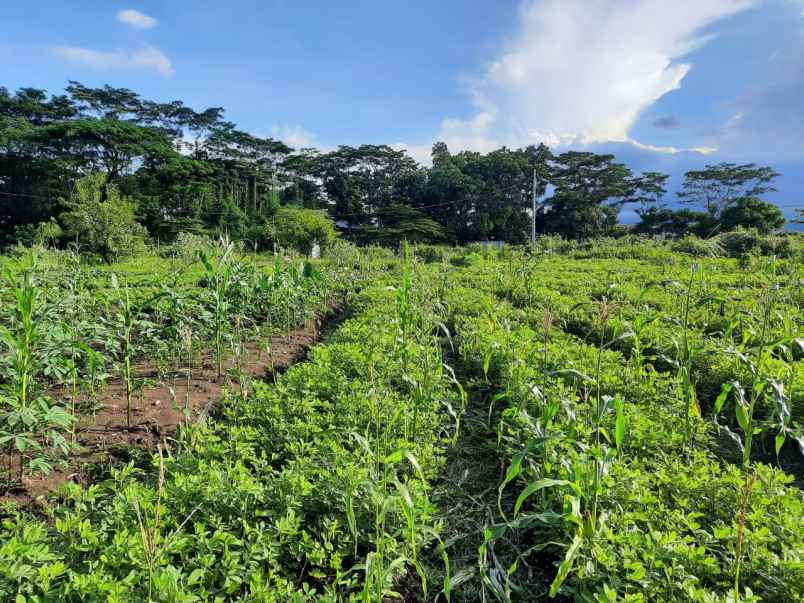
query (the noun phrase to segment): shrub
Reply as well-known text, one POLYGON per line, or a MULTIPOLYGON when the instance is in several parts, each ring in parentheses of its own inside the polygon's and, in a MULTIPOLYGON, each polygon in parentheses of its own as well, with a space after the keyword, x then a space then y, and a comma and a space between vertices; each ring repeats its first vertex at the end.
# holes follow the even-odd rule
POLYGON ((172 245, 166 248, 167 254, 177 257, 186 263, 191 263, 199 258, 199 252, 207 252, 213 247, 213 242, 211 238, 205 235, 200 235, 189 232, 180 232, 172 245))
POLYGON ((67 236, 77 242, 82 250, 99 255, 109 264, 116 258, 132 255, 143 248, 147 233, 144 227, 136 221, 133 204, 121 195, 114 184, 107 182, 107 176, 102 173, 93 173, 82 178, 77 182, 71 198, 65 202, 68 210, 61 214, 60 218, 66 229, 67 236))
POLYGON ((248 224, 248 217, 244 211, 232 199, 228 198, 219 199, 212 209, 215 220, 212 228, 216 235, 228 237, 235 240, 239 240, 247 236, 248 224))
POLYGON ((721 220, 724 230, 732 230, 739 227, 756 229, 760 234, 768 234, 782 227, 785 223, 785 219, 781 211, 776 205, 751 197, 747 197, 738 200, 735 204, 725 209, 721 215, 721 220))
POLYGON ((425 263, 430 263, 441 262, 444 257, 444 248, 439 246, 424 244, 419 244, 414 247, 414 252, 415 256, 425 263))
POLYGON ((328 245, 326 256, 329 261, 336 266, 345 267, 359 268, 360 262, 361 250, 353 244, 343 240, 337 239, 328 245))
POLYGON ((763 255, 775 255, 786 258, 791 252, 791 241, 789 237, 763 234, 755 228, 738 228, 731 232, 722 233, 718 238, 721 244, 728 254, 733 257, 740 257, 756 249, 763 255))
POLYGON ((21 245, 24 247, 30 247, 34 244, 36 232, 36 228, 34 224, 29 223, 25 224, 16 225, 11 235, 8 240, 8 244, 12 245, 14 244, 21 245))
POLYGON ((707 212, 699 212, 686 209, 675 210, 667 208, 654 208, 640 213, 640 221, 635 227, 636 232, 644 234, 666 234, 678 236, 693 234, 700 236, 708 236, 716 226, 715 222, 707 212))
POLYGON ((51 220, 46 222, 40 222, 36 227, 34 231, 34 243, 41 245, 55 245, 56 243, 64 234, 63 230, 55 220, 52 217, 51 220))
POLYGON ((687 236, 675 241, 671 245, 671 250, 675 252, 688 254, 697 257, 715 257, 723 255, 724 250, 718 238, 704 239, 693 236, 687 236))
POLYGON ((324 250, 337 236, 333 221, 321 211, 287 206, 278 209, 276 213, 265 226, 263 230, 264 241, 275 243, 283 247, 295 249, 302 253, 309 254, 316 243, 324 250))

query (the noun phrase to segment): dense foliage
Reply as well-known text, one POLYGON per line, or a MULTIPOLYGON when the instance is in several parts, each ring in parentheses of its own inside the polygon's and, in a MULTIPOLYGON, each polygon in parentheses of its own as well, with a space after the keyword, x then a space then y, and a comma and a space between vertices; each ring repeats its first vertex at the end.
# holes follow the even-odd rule
MULTIPOLYGON (((111 87, 91 88, 72 81, 63 95, 48 96, 44 91, 25 87, 13 94, 0 87, 0 231, 6 242, 30 241, 39 225, 76 214, 68 210, 78 182, 88 174, 97 174, 101 202, 108 202, 116 189, 126 202, 119 212, 109 205, 100 205, 106 225, 129 223, 131 211, 154 239, 171 241, 182 231, 215 236, 222 234, 250 242, 264 239, 279 206, 325 210, 352 240, 392 245, 402 240, 465 243, 489 239, 521 244, 530 238, 533 195, 537 195, 536 224, 537 231, 578 239, 615 233, 621 208, 635 205, 642 220, 636 229, 644 233, 705 236, 742 226, 771 232, 785 223, 780 211, 760 198, 772 190, 777 173, 769 167, 723 163, 688 172, 679 198, 703 210, 670 210, 663 205, 667 175, 655 172, 635 174, 612 155, 573 151, 554 154, 543 144, 515 150, 504 147, 485 154, 466 151, 452 153, 443 142, 432 148, 432 168, 421 167, 403 151, 384 145, 341 146, 327 153, 311 149, 294 150, 278 140, 250 135, 226 120, 219 106, 197 112, 180 101, 162 103, 146 100, 131 90, 111 87)), ((76 221, 61 224, 68 236, 58 238, 62 243, 75 238, 76 221)), ((130 242, 130 229, 119 237, 130 242)))
MULTIPOLYGON (((466 517, 447 538, 468 538, 471 522, 492 513, 498 520, 471 541, 481 548, 479 579, 464 600, 478 600, 482 591, 504 600, 527 600, 526 593, 564 594, 581 601, 643 601, 800 600, 802 596, 802 495, 790 477, 759 462, 804 454, 800 361, 804 355, 798 282, 800 256, 790 265, 756 255, 740 269, 732 261, 687 258, 655 245, 622 246, 606 243, 564 251, 581 259, 565 259, 552 254, 532 256, 475 254, 455 285, 446 286, 459 348, 474 382, 479 422, 468 439, 483 451, 460 454, 453 475, 463 470, 493 476, 496 462, 504 462, 507 470, 491 493, 482 481, 460 486, 470 500, 466 517)), ((447 486, 442 494, 446 505, 456 505, 456 494, 447 486)), ((801 462, 791 464, 801 481, 801 462)))
POLYGON ((336 238, 336 232, 332 223, 322 212, 318 211, 294 207, 281 207, 269 220, 266 227, 265 238, 281 246, 297 250, 302 253, 309 254, 316 243, 324 249, 336 238))

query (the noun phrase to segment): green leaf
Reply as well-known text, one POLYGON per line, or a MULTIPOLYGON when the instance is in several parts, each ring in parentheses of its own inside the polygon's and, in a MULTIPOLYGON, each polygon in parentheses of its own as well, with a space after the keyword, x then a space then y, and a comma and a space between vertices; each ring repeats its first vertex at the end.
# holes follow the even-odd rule
POLYGON ((205 574, 205 570, 201 568, 197 568, 191 572, 187 580, 187 585, 193 585, 201 581, 205 574))
POLYGON ((505 518, 505 514, 502 509, 502 504, 501 500, 503 491, 507 484, 520 475, 521 471, 521 465, 525 455, 524 451, 513 454, 511 464, 507 470, 505 478, 498 488, 498 509, 502 517, 505 518))
POLYGON ((784 443, 786 439, 786 435, 785 431, 780 431, 775 437, 775 451, 777 458, 779 454, 784 443))
POLYGON ((525 501, 532 494, 545 488, 557 486, 565 486, 571 484, 568 481, 545 478, 529 484, 520 494, 516 502, 514 510, 514 516, 516 517, 525 501))
POLYGON ((404 454, 405 458, 409 461, 412 466, 421 479, 424 480, 424 475, 420 465, 418 461, 413 454, 409 450, 405 449, 404 454))
POLYGON ((615 402, 616 413, 615 428, 615 442, 618 453, 621 450, 624 439, 626 427, 626 420, 624 412, 624 403, 622 399, 618 398, 615 402))
POLYGON ((722 409, 729 394, 735 385, 732 383, 724 383, 722 386, 721 391, 715 401, 714 406, 713 413, 715 418, 717 417, 722 410, 722 409))
POLYGON ((383 463, 392 465, 397 463, 401 461, 404 457, 404 450, 400 449, 387 455, 384 459, 383 463))
POLYGON ((579 379, 583 381, 591 383, 596 383, 595 379, 590 376, 575 369, 563 369, 552 372, 551 375, 568 375, 579 379))
POLYGON ((578 554, 583 540, 580 534, 576 534, 560 565, 556 576, 551 584, 549 592, 550 598, 555 597, 559 589, 571 571, 574 561, 578 554))
POLYGON ((345 506, 348 525, 351 534, 353 538, 354 543, 355 557, 357 554, 358 538, 356 521, 353 503, 354 490, 350 485, 345 497, 345 506))
POLYGON ((749 430, 749 419, 744 405, 740 403, 735 406, 736 416, 738 423, 743 430, 746 434, 749 430))

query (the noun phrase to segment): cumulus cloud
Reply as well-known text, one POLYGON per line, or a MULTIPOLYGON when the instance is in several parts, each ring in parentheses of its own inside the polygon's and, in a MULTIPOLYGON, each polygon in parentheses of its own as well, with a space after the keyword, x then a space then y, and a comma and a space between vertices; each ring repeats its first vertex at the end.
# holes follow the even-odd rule
POLYGON ((146 46, 138 50, 130 51, 125 50, 105 51, 100 51, 88 48, 73 46, 60 46, 53 49, 55 55, 61 58, 72 62, 81 63, 97 69, 112 70, 153 70, 165 77, 172 77, 175 73, 170 60, 159 48, 152 46, 146 46))
POLYGON ((388 145, 393 149, 398 151, 402 150, 406 151, 409 156, 422 165, 431 165, 431 145, 423 144, 410 144, 402 142, 399 142, 388 145))
POLYGON ((271 137, 275 138, 296 149, 315 146, 316 136, 312 133, 300 126, 276 125, 271 128, 271 137))
POLYGON ((136 29, 150 29, 155 27, 159 24, 156 19, 150 16, 133 9, 126 9, 118 12, 116 15, 118 21, 136 29))
MULTIPOLYGON (((641 112, 670 91, 678 89, 692 66, 681 59, 712 39, 706 31, 712 23, 749 7, 753 0, 708 0, 672 2, 661 0, 527 0, 521 7, 518 30, 495 60, 491 62, 480 76, 470 80, 468 88, 476 112, 469 119, 444 119, 436 138, 453 148, 486 151, 502 145, 519 146, 543 142, 551 146, 586 145, 610 141, 633 142, 628 133, 641 112)), ((679 149, 656 146, 654 150, 672 153, 679 149)))

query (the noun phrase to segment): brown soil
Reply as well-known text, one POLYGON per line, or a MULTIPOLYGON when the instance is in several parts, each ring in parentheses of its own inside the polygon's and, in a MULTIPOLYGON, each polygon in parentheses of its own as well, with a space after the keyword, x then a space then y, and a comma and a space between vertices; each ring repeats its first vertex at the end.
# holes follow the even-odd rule
MULTIPOLYGON (((135 393, 132 402, 131 427, 127 427, 126 396, 125 383, 111 380, 98 395, 99 408, 94 415, 81 416, 76 431, 77 450, 66 459, 62 459, 48 475, 25 476, 21 483, 0 495, 0 502, 15 502, 22 506, 42 504, 51 490, 68 481, 86 484, 92 481, 85 471, 95 464, 113 462, 131 448, 152 448, 162 441, 173 436, 180 424, 205 418, 227 389, 238 387, 238 379, 231 376, 235 364, 230 358, 225 362, 222 377, 218 377, 213 353, 208 352, 192 371, 189 388, 186 369, 160 382, 153 363, 143 362, 136 367, 137 381, 147 383, 135 393)), ((271 337, 270 355, 264 343, 246 343, 239 369, 249 377, 267 379, 285 370, 304 357, 307 351, 321 336, 322 320, 313 320, 288 334, 271 337)), ((51 395, 69 405, 69 393, 54 389, 51 395)), ((20 458, 12 458, 12 468, 19 467, 20 458)), ((0 461, 5 469, 9 460, 4 456, 0 461)))

